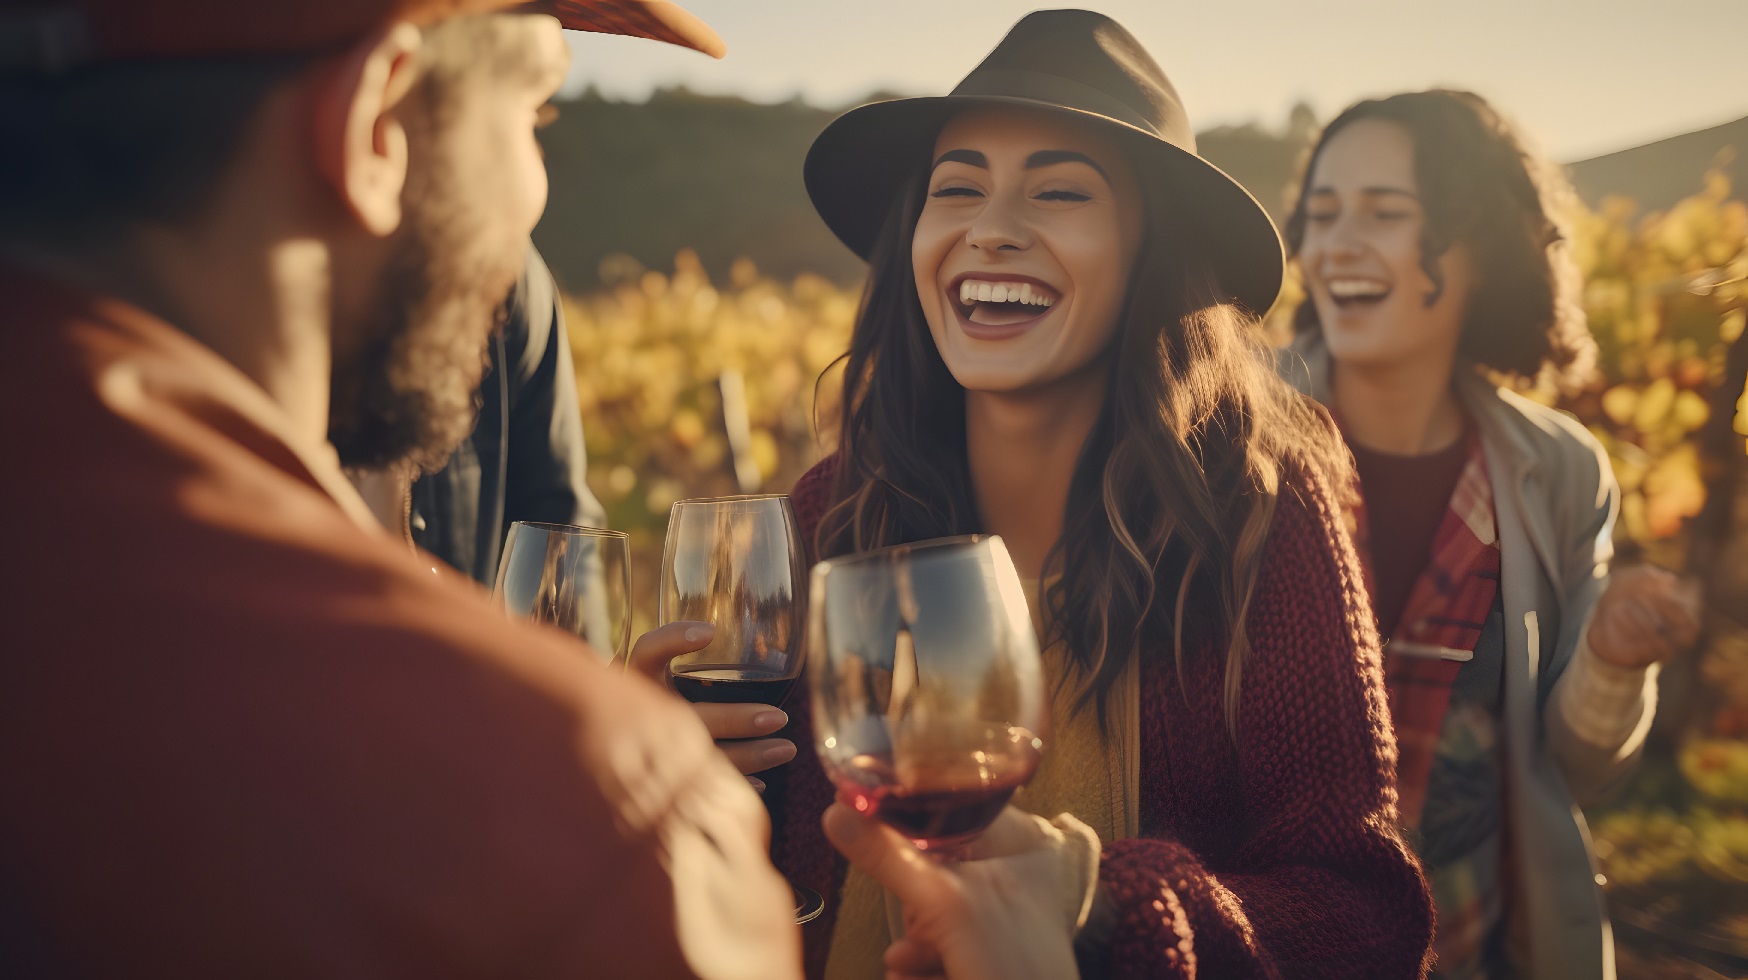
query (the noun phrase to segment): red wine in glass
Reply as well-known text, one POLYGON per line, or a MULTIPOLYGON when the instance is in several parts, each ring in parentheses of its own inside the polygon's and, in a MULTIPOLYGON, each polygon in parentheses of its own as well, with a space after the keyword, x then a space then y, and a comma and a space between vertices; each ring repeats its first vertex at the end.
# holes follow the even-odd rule
POLYGON ((810 593, 809 656, 816 749, 844 804, 882 820, 943 861, 957 859, 1035 773, 1041 759, 1046 710, 1042 665, 1023 589, 1004 545, 997 537, 967 536, 906 544, 827 560, 815 566, 810 593))
POLYGON ((835 774, 839 799, 856 810, 879 819, 912 840, 922 851, 947 852, 976 838, 994 821, 1016 791, 1033 777, 1042 756, 1030 731, 1014 728, 1008 752, 987 755, 982 763, 950 758, 908 760, 903 776, 884 756, 864 754, 853 757, 835 774))
POLYGON ((781 707, 798 678, 781 671, 763 670, 742 665, 714 664, 678 664, 671 669, 670 682, 676 692, 692 703, 757 703, 781 707))

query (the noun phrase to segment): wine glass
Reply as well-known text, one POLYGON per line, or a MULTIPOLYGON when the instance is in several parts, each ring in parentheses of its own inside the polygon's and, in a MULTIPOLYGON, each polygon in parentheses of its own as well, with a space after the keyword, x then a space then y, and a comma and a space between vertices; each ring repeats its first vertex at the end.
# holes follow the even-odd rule
POLYGON ((999 814, 1017 789, 1030 780, 1041 761, 1047 704, 1038 645, 1018 575, 1000 537, 975 535, 905 544, 821 562, 812 571, 809 632, 815 746, 842 802, 897 829, 923 850, 944 859, 955 859, 999 814))
MULTIPOLYGON (((788 497, 781 494, 679 500, 671 508, 665 542, 658 605, 659 624, 683 620, 710 622, 716 628, 709 646, 670 661, 669 682, 681 696, 692 702, 762 703, 781 707, 800 674, 803 658, 805 565, 796 522, 788 497)), ((823 910, 823 899, 813 891, 794 886, 797 922, 808 922, 823 910)))
POLYGON ((518 521, 512 524, 505 542, 493 591, 493 600, 514 615, 557 626, 581 637, 602 657, 623 667, 628 659, 630 628, 629 534, 619 531, 562 524, 518 521))
POLYGON ((802 663, 805 569, 793 512, 786 495, 757 495, 677 501, 671 509, 664 549, 657 619, 662 625, 681 619, 708 622, 716 627, 712 642, 700 651, 675 658, 670 664, 670 681, 675 690, 689 701, 782 704, 799 675, 802 663))

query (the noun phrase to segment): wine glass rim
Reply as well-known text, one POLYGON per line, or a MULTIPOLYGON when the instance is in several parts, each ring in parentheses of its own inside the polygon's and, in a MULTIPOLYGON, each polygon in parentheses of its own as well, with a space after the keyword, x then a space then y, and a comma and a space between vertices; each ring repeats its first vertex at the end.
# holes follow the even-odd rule
POLYGON ((974 533, 899 543, 865 551, 850 553, 820 561, 816 567, 827 569, 840 565, 853 565, 885 558, 900 552, 929 551, 974 545, 989 541, 1001 542, 1000 535, 974 533))
POLYGON ((752 502, 768 500, 784 500, 789 498, 789 494, 775 493, 758 494, 728 495, 724 496, 683 498, 675 501, 675 506, 691 504, 706 504, 752 502))
POLYGON ((557 522, 525 521, 513 521, 513 525, 522 526, 541 531, 577 536, 629 539, 629 533, 621 530, 569 524, 557 522))

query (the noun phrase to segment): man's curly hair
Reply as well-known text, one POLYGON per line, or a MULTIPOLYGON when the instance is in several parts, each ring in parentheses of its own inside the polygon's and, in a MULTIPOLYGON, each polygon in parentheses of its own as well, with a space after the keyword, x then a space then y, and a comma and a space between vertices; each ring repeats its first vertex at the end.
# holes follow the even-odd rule
MULTIPOLYGON (((1421 264, 1435 286, 1429 305, 1444 287, 1438 261, 1452 245, 1465 244, 1477 276, 1468 301, 1459 351, 1467 359, 1524 383, 1550 382, 1561 392, 1582 387, 1594 370, 1596 346, 1587 326, 1580 298, 1581 280, 1570 253, 1565 219, 1576 196, 1563 172, 1531 151, 1513 125, 1482 97, 1465 91, 1436 89, 1359 102, 1336 117, 1324 130, 1302 168, 1298 197, 1286 227, 1289 248, 1296 255, 1304 239, 1309 184, 1317 159, 1333 136, 1360 119, 1383 119, 1406 129, 1415 147, 1415 172, 1426 222, 1421 244, 1421 264)), ((1307 297, 1294 313, 1297 332, 1320 330, 1315 304, 1307 297)))

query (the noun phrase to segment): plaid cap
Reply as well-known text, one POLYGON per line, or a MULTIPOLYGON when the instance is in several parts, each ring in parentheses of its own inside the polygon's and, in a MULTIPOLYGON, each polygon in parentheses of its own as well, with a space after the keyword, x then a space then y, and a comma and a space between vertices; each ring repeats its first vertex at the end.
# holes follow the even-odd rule
POLYGON ((424 25, 454 16, 514 8, 553 15, 566 29, 647 38, 687 47, 720 58, 727 49, 720 37, 703 22, 670 0, 313 0, 0 0, 0 73, 45 73, 92 63, 127 59, 267 55, 312 50, 351 42, 396 19, 424 25))

